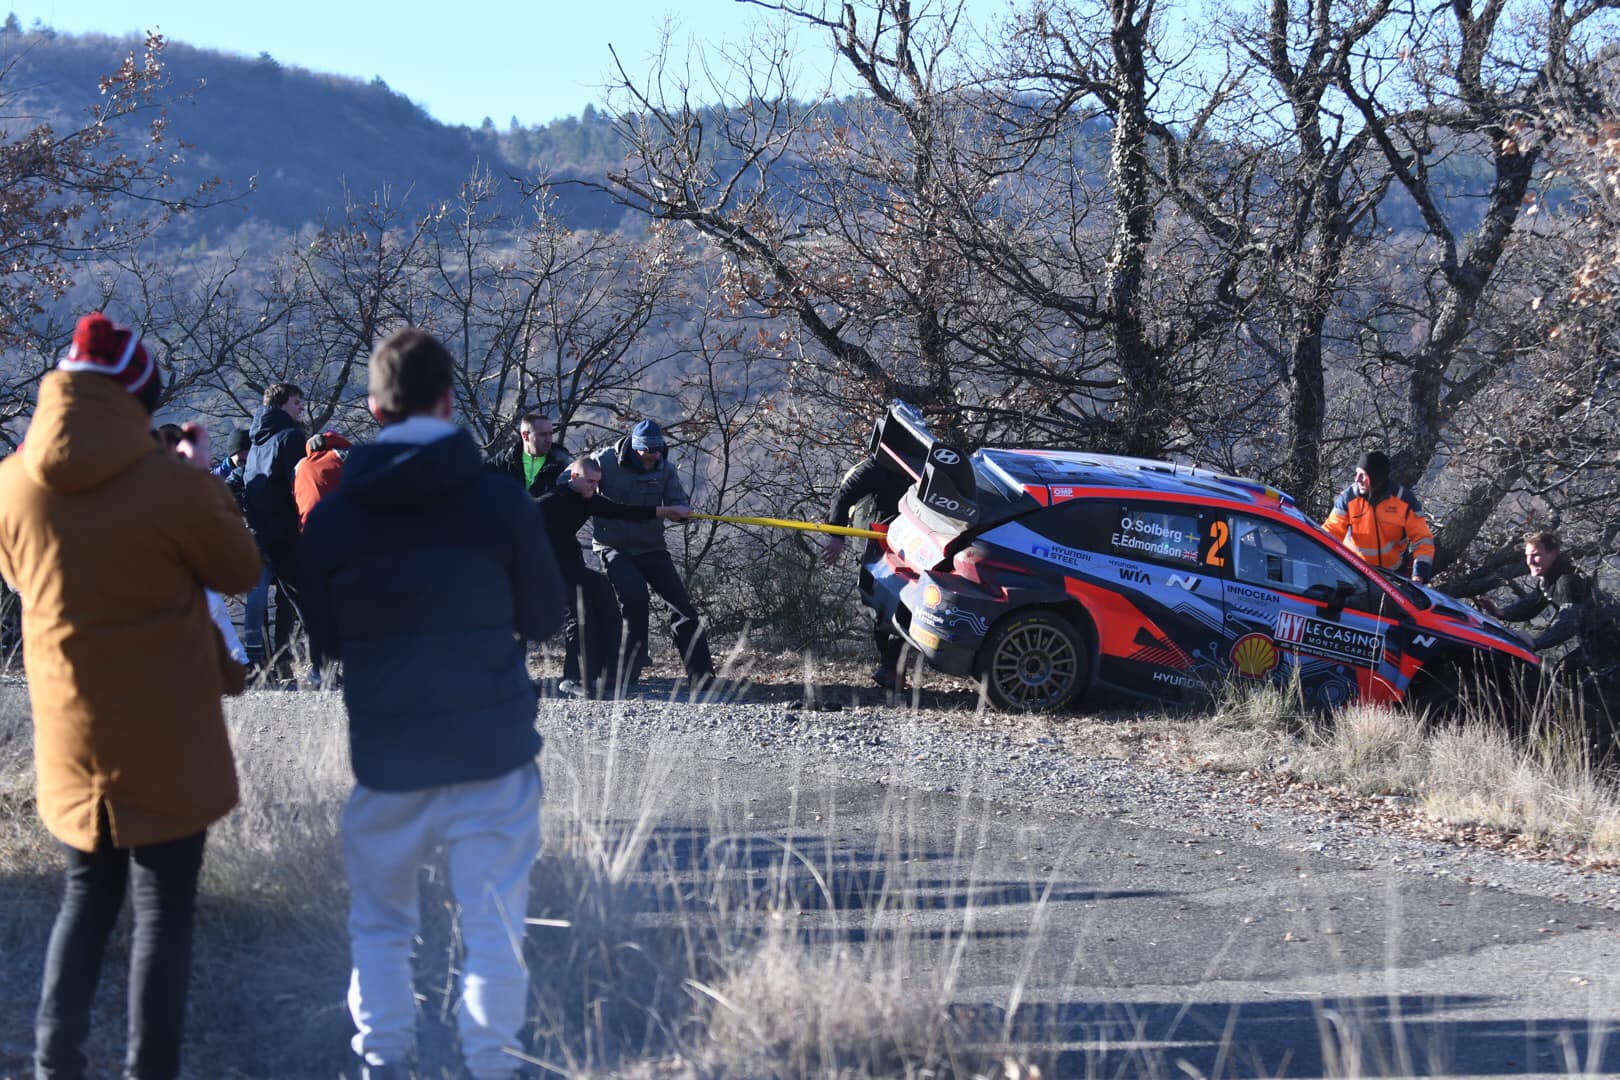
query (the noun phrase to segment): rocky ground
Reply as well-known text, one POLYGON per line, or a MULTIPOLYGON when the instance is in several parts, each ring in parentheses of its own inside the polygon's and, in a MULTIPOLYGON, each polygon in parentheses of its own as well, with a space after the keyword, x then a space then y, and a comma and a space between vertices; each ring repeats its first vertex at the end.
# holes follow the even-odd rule
POLYGON ((1366 796, 1294 780, 1283 771, 1220 772, 1187 752, 1179 733, 1189 722, 1131 702, 1049 718, 1018 716, 981 708, 977 694, 963 682, 930 675, 901 700, 872 686, 867 669, 857 663, 819 663, 813 680, 793 670, 794 657, 768 657, 751 665, 749 678, 724 684, 719 693, 695 704, 671 669, 644 681, 634 699, 615 703, 557 699, 542 710, 542 728, 648 749, 676 740, 692 752, 743 764, 792 763, 804 769, 943 792, 971 792, 989 797, 1013 811, 1050 809, 1196 832, 1225 841, 1320 853, 1354 863, 1620 910, 1620 866, 1584 863, 1568 852, 1501 831, 1436 821, 1411 796, 1366 796))

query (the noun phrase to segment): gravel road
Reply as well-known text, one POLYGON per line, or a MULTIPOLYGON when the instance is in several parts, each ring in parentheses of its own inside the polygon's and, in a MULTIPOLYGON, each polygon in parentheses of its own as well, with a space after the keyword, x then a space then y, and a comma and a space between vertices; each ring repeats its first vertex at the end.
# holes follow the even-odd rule
POLYGON ((648 680, 635 700, 610 703, 564 699, 547 701, 541 708, 541 730, 570 739, 611 740, 646 753, 677 742, 683 752, 752 767, 769 764, 928 791, 981 795, 1013 811, 1055 811, 1104 816, 1137 825, 1197 832, 1226 841, 1313 853, 1363 866, 1620 910, 1620 870, 1582 868, 1549 856, 1421 837, 1427 823, 1413 799, 1366 797, 1307 789, 1252 774, 1241 776, 1167 763, 1168 755, 1128 736, 1133 725, 1150 721, 1150 714, 1124 710, 1049 718, 1013 716, 979 708, 975 694, 957 687, 927 688, 910 703, 893 703, 851 671, 844 685, 821 683, 808 695, 803 686, 765 676, 714 701, 692 704, 669 678, 648 680))

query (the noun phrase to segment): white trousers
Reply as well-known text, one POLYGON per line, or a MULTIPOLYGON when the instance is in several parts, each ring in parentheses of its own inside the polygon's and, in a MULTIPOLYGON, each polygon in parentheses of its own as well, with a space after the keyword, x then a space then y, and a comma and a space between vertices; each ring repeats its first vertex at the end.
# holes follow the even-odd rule
POLYGON ((351 891, 349 926, 353 967, 348 999, 356 1030, 352 1046, 371 1066, 407 1061, 414 1055, 416 1010, 410 958, 419 923, 418 872, 439 844, 447 848, 450 886, 456 905, 465 955, 458 1023, 463 1054, 474 1080, 510 1076, 521 1063, 502 1049, 517 1048, 527 1005, 528 976, 523 947, 530 872, 539 852, 541 783, 537 765, 531 763, 493 780, 403 793, 379 792, 356 785, 342 815, 345 866, 351 891))

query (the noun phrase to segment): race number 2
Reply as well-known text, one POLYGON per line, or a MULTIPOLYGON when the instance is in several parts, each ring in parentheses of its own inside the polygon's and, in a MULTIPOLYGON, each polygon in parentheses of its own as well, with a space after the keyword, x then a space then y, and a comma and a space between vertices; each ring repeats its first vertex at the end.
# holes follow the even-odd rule
POLYGON ((1202 560, 1205 565, 1218 568, 1224 567, 1226 563, 1225 553, 1230 537, 1228 525, 1224 519, 1216 519, 1209 523, 1207 541, 1208 545, 1202 560))

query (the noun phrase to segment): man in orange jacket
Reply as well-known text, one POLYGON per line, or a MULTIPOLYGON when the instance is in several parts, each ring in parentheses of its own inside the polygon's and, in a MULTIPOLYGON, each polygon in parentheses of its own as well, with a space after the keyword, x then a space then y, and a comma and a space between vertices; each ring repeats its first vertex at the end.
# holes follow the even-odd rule
POLYGON ((1390 464, 1386 453, 1371 450, 1359 459, 1354 482, 1340 494, 1322 528, 1371 565, 1410 575, 1414 583, 1425 584, 1432 574, 1436 545, 1417 496, 1402 485, 1390 485, 1390 464))
POLYGON ((306 440, 306 455, 295 467, 293 478, 293 493, 298 512, 299 529, 301 533, 310 514, 321 499, 338 486, 343 465, 352 446, 351 441, 334 431, 329 430, 317 433, 306 440))

